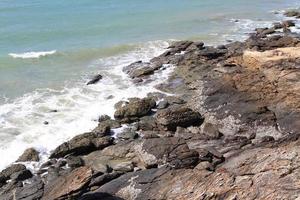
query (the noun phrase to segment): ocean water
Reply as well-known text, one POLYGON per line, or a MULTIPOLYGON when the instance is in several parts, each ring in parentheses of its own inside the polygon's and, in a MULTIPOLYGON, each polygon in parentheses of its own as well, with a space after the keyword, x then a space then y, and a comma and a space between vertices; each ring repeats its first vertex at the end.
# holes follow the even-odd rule
POLYGON ((0 170, 14 161, 27 147, 34 147, 41 151, 44 159, 47 159, 48 152, 58 145, 76 135, 90 130, 96 126, 96 120, 99 115, 106 114, 113 115, 113 104, 120 100, 135 96, 144 97, 148 92, 155 91, 153 86, 166 78, 172 70, 172 66, 152 77, 154 82, 137 87, 131 83, 127 76, 122 73, 122 67, 137 60, 148 60, 164 51, 170 41, 184 39, 201 40, 210 45, 224 43, 228 40, 243 40, 255 27, 268 26, 273 22, 281 19, 282 15, 276 15, 272 12, 298 7, 300 3, 295 0, 193 0, 155 0, 151 1, 135 0, 87 0, 83 1, 73 0, 64 1, 58 0, 47 1, 37 0, 0 0, 0 153, 1 157, 0 170), (98 84, 88 86, 84 85, 90 77, 98 73, 102 74, 104 78, 98 84), (44 126, 44 121, 50 122, 44 126), (59 112, 50 112, 55 109, 59 112))

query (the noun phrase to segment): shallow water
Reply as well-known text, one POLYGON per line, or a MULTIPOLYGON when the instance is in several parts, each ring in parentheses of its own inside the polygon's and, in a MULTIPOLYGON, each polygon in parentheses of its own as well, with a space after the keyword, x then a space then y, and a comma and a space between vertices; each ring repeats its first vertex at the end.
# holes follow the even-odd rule
MULTIPOLYGON (((112 115, 114 103, 121 99, 136 96, 144 96, 150 91, 154 91, 153 84, 165 79, 157 76, 154 83, 138 87, 132 85, 126 75, 122 74, 122 67, 137 60, 147 60, 163 52, 168 45, 168 41, 175 39, 185 39, 202 40, 208 44, 214 45, 224 42, 229 39, 238 40, 244 39, 251 30, 258 26, 268 26, 275 20, 279 20, 283 16, 273 14, 272 11, 295 7, 298 1, 262 0, 254 0, 250 2, 245 0, 217 0, 213 1, 207 0, 155 0, 151 1, 131 0, 92 0, 80 1, 70 0, 66 1, 18 0, 14 1, 2 0, 0 4, 0 148, 1 159, 0 169, 16 159, 26 147, 35 146, 46 155, 52 149, 62 142, 80 133, 90 130, 96 125, 95 121, 99 115, 104 113, 112 115), (99 72, 105 77, 100 83, 90 86, 84 85, 90 76, 99 72), (44 126, 43 121, 48 121, 50 125, 44 126), (111 95, 115 96, 111 100, 106 98, 111 95), (49 112, 54 109, 59 112, 49 112)), ((166 77, 172 67, 160 73, 166 77)))

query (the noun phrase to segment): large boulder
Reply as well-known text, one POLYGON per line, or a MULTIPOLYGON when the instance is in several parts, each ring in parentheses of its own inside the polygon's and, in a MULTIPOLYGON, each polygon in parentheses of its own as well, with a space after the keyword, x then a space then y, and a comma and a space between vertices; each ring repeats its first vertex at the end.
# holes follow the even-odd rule
POLYGON ((156 102, 151 98, 145 98, 141 99, 137 98, 132 98, 134 99, 131 99, 127 102, 120 102, 116 104, 116 110, 114 114, 114 117, 118 120, 122 121, 123 122, 130 122, 137 121, 139 118, 144 116, 150 113, 152 108, 154 108, 156 106, 156 102))
POLYGON ((98 149, 102 149, 112 144, 113 142, 113 138, 109 136, 99 136, 97 133, 91 132, 87 133, 86 133, 76 136, 69 141, 62 144, 55 149, 50 156, 50 158, 58 158, 63 157, 69 154, 76 155, 83 155, 98 149))
POLYGON ((17 162, 22 162, 33 161, 38 162, 40 160, 39 157, 39 152, 33 148, 29 148, 25 150, 22 155, 18 158, 17 162))
POLYGON ((169 108, 162 110, 158 111, 157 115, 156 116, 156 120, 157 124, 164 128, 168 130, 175 131, 177 127, 183 127, 196 126, 200 125, 203 121, 203 119, 200 113, 196 112, 189 108, 183 107, 169 107, 169 108))
POLYGON ((131 79, 138 78, 142 78, 144 77, 152 74, 162 66, 160 65, 155 65, 152 63, 147 63, 140 61, 133 63, 123 68, 123 71, 129 75, 131 79))

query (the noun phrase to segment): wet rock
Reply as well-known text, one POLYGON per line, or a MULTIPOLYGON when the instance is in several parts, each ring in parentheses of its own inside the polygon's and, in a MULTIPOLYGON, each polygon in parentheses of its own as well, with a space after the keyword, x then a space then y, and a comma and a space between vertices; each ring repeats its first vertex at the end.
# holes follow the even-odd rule
POLYGON ((92 171, 90 168, 86 167, 81 167, 74 170, 70 173, 64 176, 62 176, 58 178, 51 184, 46 185, 45 187, 44 194, 42 199, 45 200, 63 199, 67 198, 71 198, 76 199, 79 195, 85 191, 85 189, 88 185, 92 177, 92 171))
POLYGON ((293 17, 300 18, 300 12, 295 10, 289 10, 291 11, 287 11, 283 14, 288 17, 293 17))
POLYGON ((26 149, 23 153, 18 159, 16 162, 22 162, 33 161, 38 162, 40 160, 39 157, 39 152, 33 148, 30 148, 26 149))
POLYGON ((295 26, 295 22, 291 20, 285 20, 287 21, 283 21, 282 24, 284 27, 291 27, 295 26))
POLYGON ((138 138, 139 135, 138 134, 136 131, 136 130, 129 128, 126 129, 122 132, 117 135, 118 138, 120 139, 127 140, 134 139, 138 138))
POLYGON ((96 135, 100 136, 105 136, 109 134, 111 129, 110 122, 109 124, 110 120, 104 120, 106 121, 99 122, 98 126, 91 132, 98 134, 96 135))
POLYGON ((123 102, 121 103, 123 104, 115 106, 117 107, 115 112, 114 115, 115 118, 122 121, 127 122, 137 121, 139 118, 144 116, 150 113, 152 108, 156 107, 156 103, 153 99, 149 98, 145 98, 141 99, 136 98, 134 99, 130 99, 129 102, 123 102))
POLYGON ((24 165, 20 164, 14 164, 12 165, 11 165, 0 172, 0 182, 4 183, 8 180, 9 180, 12 175, 16 173, 21 172, 27 169, 26 168, 24 165))
POLYGON ((180 127, 199 126, 203 122, 203 118, 201 117, 200 113, 194 111, 188 108, 182 107, 169 107, 169 108, 162 110, 158 111, 157 115, 156 116, 156 122, 162 127, 167 129, 168 130, 175 131, 178 126, 180 127))
POLYGON ((109 136, 102 137, 98 137, 98 134, 92 132, 90 133, 86 133, 76 136, 69 141, 64 143, 56 148, 52 153, 49 158, 58 158, 63 157, 69 154, 76 155, 83 155, 98 149, 102 149, 112 144, 114 139, 109 136))
POLYGON ((141 61, 139 61, 134 63, 133 63, 128 66, 123 68, 123 71, 129 75, 132 79, 139 78, 149 75, 153 74, 154 72, 160 68, 160 66, 157 66, 151 63, 145 63, 141 61))
POLYGON ((98 74, 99 75, 95 75, 87 84, 88 85, 92 84, 96 84, 98 82, 102 79, 102 75, 98 74))

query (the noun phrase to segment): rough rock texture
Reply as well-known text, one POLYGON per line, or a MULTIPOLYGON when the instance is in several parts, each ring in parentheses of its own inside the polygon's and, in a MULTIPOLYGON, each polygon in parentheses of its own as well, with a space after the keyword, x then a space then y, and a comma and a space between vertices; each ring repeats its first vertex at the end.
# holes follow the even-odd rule
POLYGON ((121 102, 117 103, 116 108, 114 115, 115 118, 124 122, 129 122, 136 121, 140 118, 138 117, 142 117, 150 113, 151 109, 155 107, 156 106, 156 102, 151 98, 137 99, 139 98, 132 98, 134 99, 130 99, 129 102, 121 102))
POLYGON ((30 149, 26 149, 22 155, 20 156, 16 162, 23 162, 30 161, 34 161, 38 162, 39 160, 39 152, 33 148, 28 148, 30 149))
POLYGON ((194 111, 188 108, 180 107, 176 107, 178 108, 170 108, 159 111, 156 116, 156 122, 161 126, 167 129, 168 130, 176 130, 177 127, 188 127, 194 125, 201 125, 201 124, 203 120, 200 113, 194 111))
POLYGON ((46 186, 45 189, 44 194, 42 199, 47 200, 64 199, 69 198, 73 198, 73 199, 81 193, 80 190, 86 186, 89 182, 91 179, 92 175, 92 171, 90 168, 86 167, 81 167, 77 169, 76 169, 69 174, 65 175, 67 176, 62 176, 57 179, 51 184, 46 186))
POLYGON ((63 157, 69 154, 78 155, 86 154, 90 152, 98 149, 102 149, 112 144, 113 142, 113 138, 109 136, 98 137, 97 133, 92 132, 90 133, 86 133, 76 136, 69 141, 64 143, 56 148, 52 153, 49 158, 58 158, 63 157))

